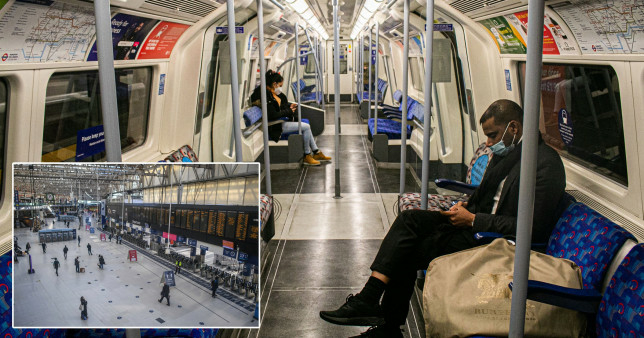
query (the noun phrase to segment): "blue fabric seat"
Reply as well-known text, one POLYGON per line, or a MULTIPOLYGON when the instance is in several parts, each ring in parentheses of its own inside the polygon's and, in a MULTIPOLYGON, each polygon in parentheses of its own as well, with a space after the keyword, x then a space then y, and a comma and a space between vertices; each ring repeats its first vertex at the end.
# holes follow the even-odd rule
POLYGON ((629 239, 635 240, 632 234, 623 229, 594 210, 582 203, 573 203, 563 213, 555 227, 548 243, 546 253, 553 256, 568 259, 576 263, 581 269, 584 289, 595 289, 599 291, 607 269, 612 259, 623 244, 629 239))
POLYGON ((246 128, 252 125, 261 120, 262 116, 262 109, 256 106, 252 106, 247 110, 243 112, 243 117, 245 124, 246 128))
POLYGON ((596 332, 598 337, 635 337, 644 335, 644 244, 639 244, 632 248, 632 249, 619 266, 613 276, 600 302, 596 319, 596 332))
POLYGON ((291 86, 293 93, 294 97, 297 97, 297 84, 299 84, 300 88, 300 94, 307 94, 313 92, 316 86, 315 84, 307 86, 303 79, 299 79, 299 81, 296 81, 291 84, 291 86))
MULTIPOLYGON (((386 134, 389 140, 401 139, 402 127, 402 122, 391 119, 381 119, 380 117, 377 121, 377 134, 386 134)), ((411 121, 415 118, 419 120, 421 124, 424 120, 424 106, 410 97, 408 97, 408 105, 407 120, 411 121)), ((369 136, 376 134, 375 129, 375 121, 371 117, 368 121, 369 136)), ((411 138, 411 134, 413 127, 407 122, 407 139, 411 138)))

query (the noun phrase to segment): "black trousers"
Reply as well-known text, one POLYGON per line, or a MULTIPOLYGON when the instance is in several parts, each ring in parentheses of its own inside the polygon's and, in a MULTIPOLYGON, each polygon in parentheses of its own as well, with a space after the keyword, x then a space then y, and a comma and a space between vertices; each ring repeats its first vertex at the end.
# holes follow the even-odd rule
POLYGON ((165 295, 162 295, 161 300, 160 298, 159 302, 163 302, 162 301, 165 297, 167 301, 168 306, 169 304, 169 296, 165 295))
POLYGON ((390 281, 385 290, 381 305, 387 323, 397 325, 404 325, 409 308, 409 304, 417 275, 415 271, 427 269, 430 261, 437 257, 477 246, 470 227, 456 227, 450 224, 448 218, 435 211, 409 210, 401 213, 396 219, 385 237, 370 270, 379 272, 389 277, 390 281))

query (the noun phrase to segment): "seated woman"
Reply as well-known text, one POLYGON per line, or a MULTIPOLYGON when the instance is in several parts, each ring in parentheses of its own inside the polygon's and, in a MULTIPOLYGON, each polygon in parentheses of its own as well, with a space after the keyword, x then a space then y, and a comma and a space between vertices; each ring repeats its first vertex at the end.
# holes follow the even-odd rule
MULTIPOLYGON (((283 85, 283 76, 269 69, 266 74, 267 102, 267 117, 270 122, 285 117, 289 119, 286 122, 272 125, 268 127, 269 135, 269 139, 278 142, 282 133, 298 132, 298 126, 297 117, 295 114, 297 104, 294 103, 289 105, 286 95, 282 93, 281 89, 283 85)), ((303 163, 306 165, 320 165, 320 161, 330 161, 331 157, 325 156, 318 148, 313 137, 309 123, 301 122, 304 145, 304 158, 303 163)), ((261 86, 258 86, 251 95, 251 100, 255 106, 261 106, 261 86)))

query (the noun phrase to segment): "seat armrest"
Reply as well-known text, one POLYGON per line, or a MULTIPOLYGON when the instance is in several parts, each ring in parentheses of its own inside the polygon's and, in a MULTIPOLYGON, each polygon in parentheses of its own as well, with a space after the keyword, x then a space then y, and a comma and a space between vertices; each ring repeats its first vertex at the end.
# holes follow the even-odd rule
POLYGON ((436 179, 435 182, 438 187, 471 195, 478 186, 478 185, 467 184, 462 182, 446 179, 436 179))
POLYGON ((476 240, 479 245, 487 244, 491 243, 494 239, 501 238, 503 237, 503 234, 499 233, 491 232, 478 232, 474 234, 475 241, 476 240))
POLYGON ((387 110, 395 110, 399 111, 399 107, 394 106, 390 105, 383 104, 379 106, 378 109, 387 110))
POLYGON ((284 120, 273 120, 275 121, 270 121, 268 124, 268 126, 276 125, 277 124, 283 123, 286 121, 284 120))
MULTIPOLYGON (((602 296, 596 289, 579 289, 569 288, 547 283, 533 280, 528 280, 528 291, 527 298, 539 302, 577 311, 587 313, 596 313, 602 296)), ((513 282, 509 282, 509 287, 512 291, 513 287, 513 282)))

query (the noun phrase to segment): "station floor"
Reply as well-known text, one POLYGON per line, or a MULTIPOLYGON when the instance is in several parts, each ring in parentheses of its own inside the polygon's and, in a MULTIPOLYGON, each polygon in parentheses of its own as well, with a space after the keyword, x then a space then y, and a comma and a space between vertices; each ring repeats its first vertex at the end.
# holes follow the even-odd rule
MULTIPOLYGON (((399 170, 378 168, 370 155, 366 124, 360 120, 357 105, 342 104, 341 109, 340 158, 341 180, 341 199, 334 199, 334 162, 293 170, 279 170, 272 174, 272 190, 279 207, 279 217, 275 218, 276 235, 266 246, 261 268, 262 296, 261 326, 259 330, 250 330, 248 337, 346 337, 358 335, 369 327, 338 326, 322 321, 318 311, 335 309, 344 303, 347 295, 359 293, 371 272, 369 268, 383 238, 396 216, 394 211, 399 189, 399 170)), ((425 337, 424 326, 418 296, 414 294, 406 325, 401 327, 404 337, 425 337)), ((319 147, 326 155, 334 157, 334 145, 333 106, 327 105, 325 132, 316 139, 319 147)), ((406 191, 421 191, 408 169, 406 175, 406 191)))
MULTIPOLYGON (((31 258, 35 274, 28 274, 29 257, 19 257, 19 263, 14 263, 13 275, 14 295, 14 327, 92 327, 96 328, 159 327, 177 328, 236 327, 258 327, 258 321, 253 318, 255 306, 253 300, 235 295, 227 288, 220 286, 216 298, 212 298, 208 281, 183 269, 181 273, 175 276, 176 286, 170 288, 170 306, 158 302, 162 288, 161 277, 164 271, 175 270, 170 263, 161 259, 152 252, 141 252, 142 249, 125 241, 120 245, 114 240, 101 242, 99 233, 91 234, 83 229, 79 233, 81 237, 80 247, 77 240, 48 243, 45 254, 38 240, 38 234, 21 227, 13 232, 23 250, 28 241, 31 246, 31 258), (88 320, 81 320, 79 307, 81 295, 88 301, 88 320), (129 262, 127 258, 129 249, 137 249, 138 262, 129 262), (85 268, 85 273, 75 273, 74 259, 80 257, 80 266, 85 268), (102 271, 98 266, 98 254, 104 255, 106 263, 102 271), (52 263, 55 256, 61 263, 57 277, 52 263), (93 255, 88 255, 87 242, 91 244, 93 255), (66 260, 63 254, 65 244, 69 250, 66 260)), ((64 223, 47 218, 48 228, 64 228, 64 223)), ((72 223, 70 227, 79 227, 72 223)))

